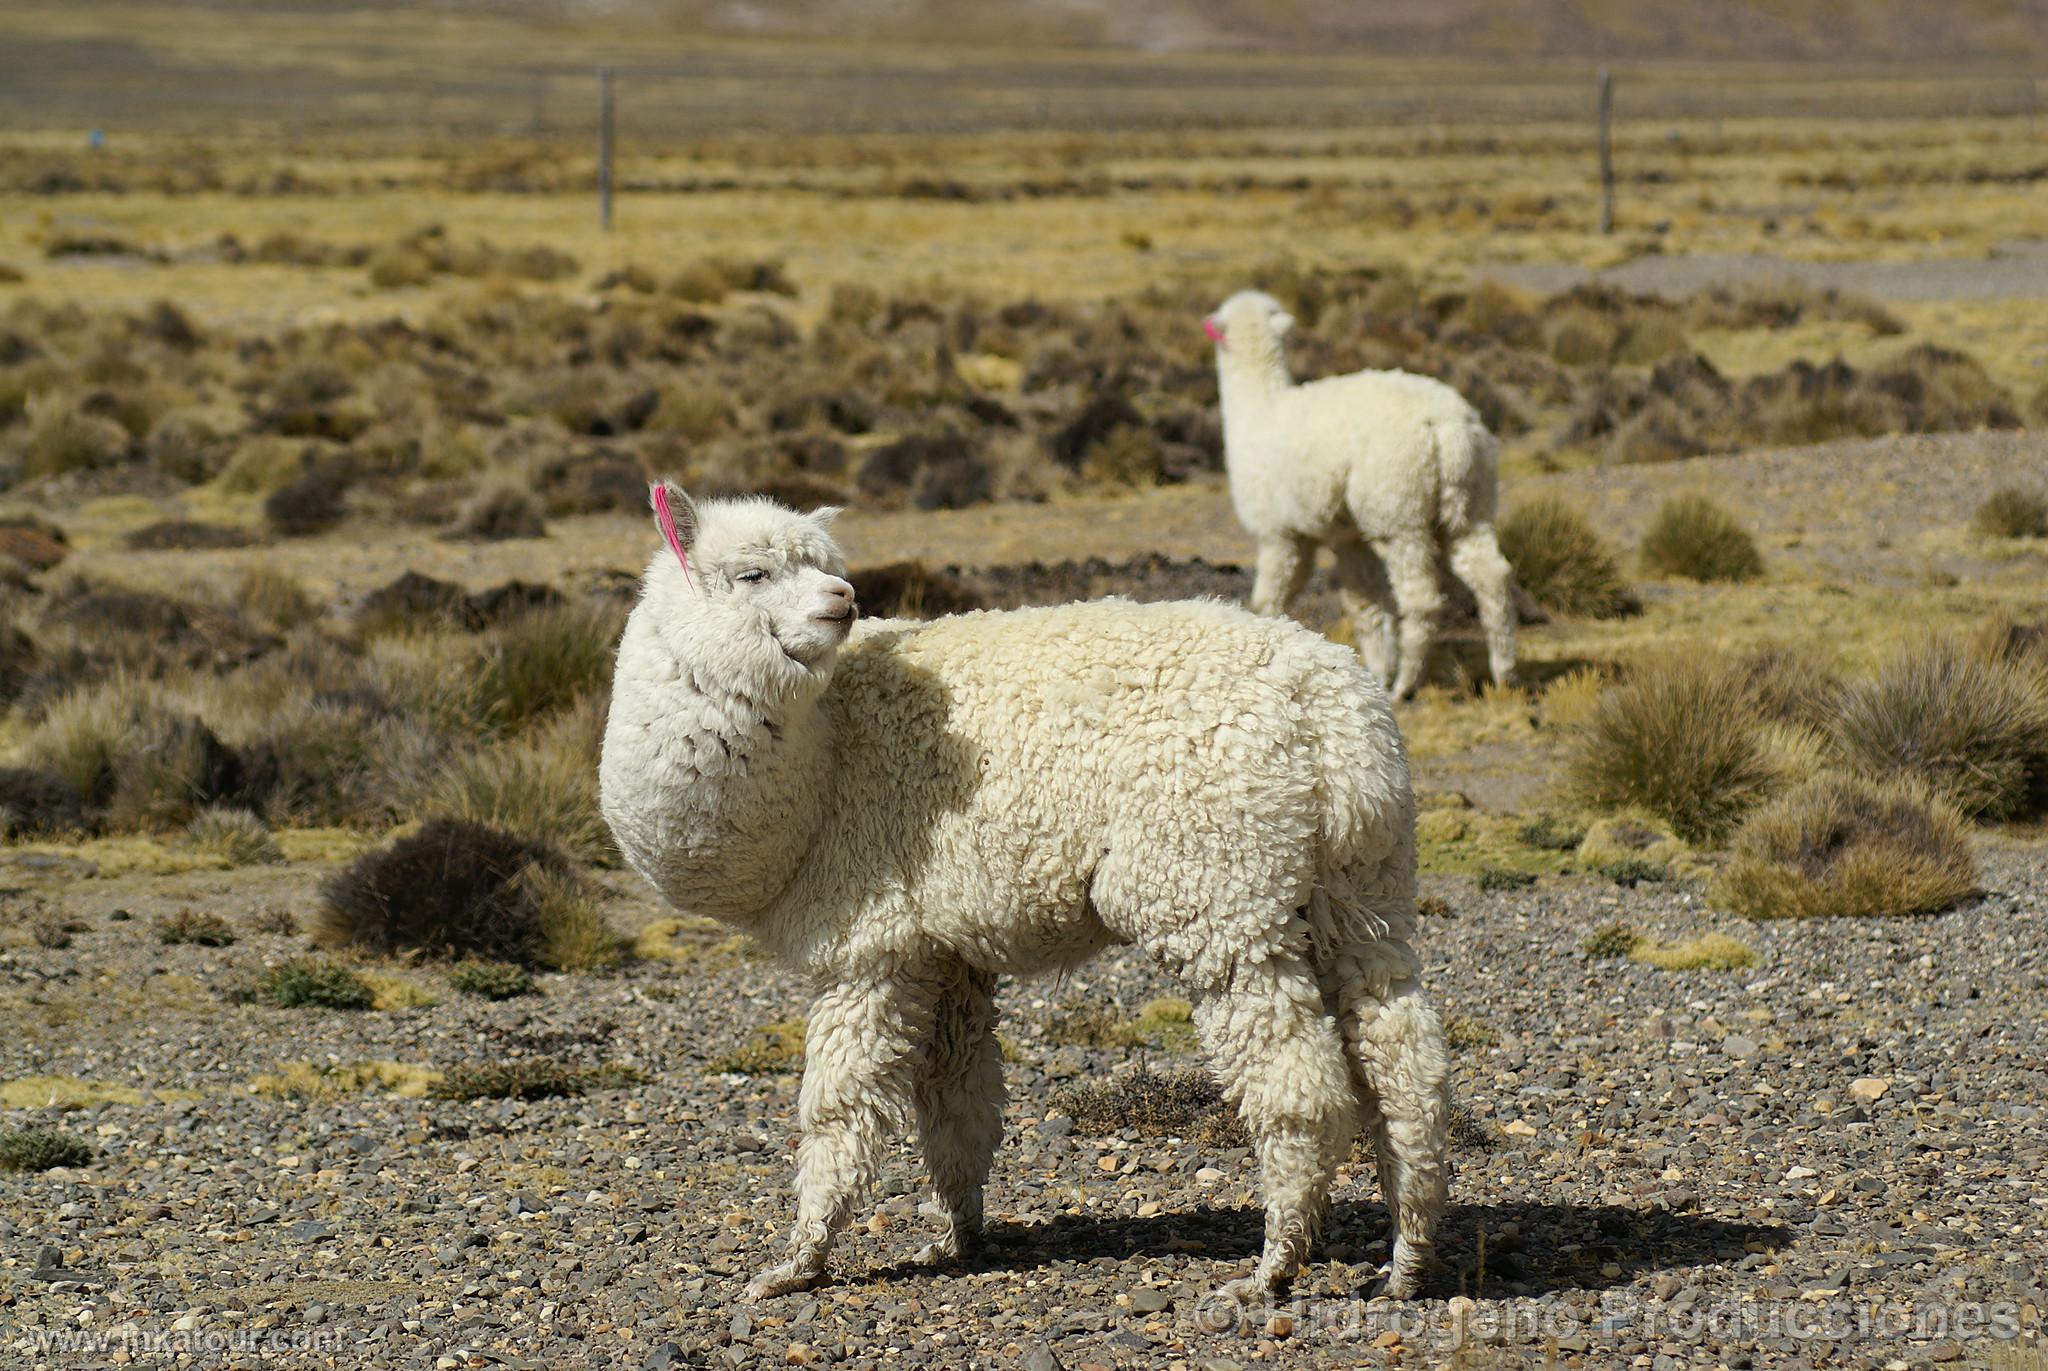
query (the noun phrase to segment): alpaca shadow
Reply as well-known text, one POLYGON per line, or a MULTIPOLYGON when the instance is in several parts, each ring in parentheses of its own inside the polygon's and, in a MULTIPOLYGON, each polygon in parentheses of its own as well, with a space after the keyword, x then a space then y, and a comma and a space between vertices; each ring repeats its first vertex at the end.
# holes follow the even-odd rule
MULTIPOLYGON (((1422 683, 1446 688, 1462 696, 1476 697, 1491 679, 1487 650, 1483 637, 1476 632, 1453 632, 1442 633, 1432 644, 1422 683)), ((1589 658, 1568 657, 1552 660, 1519 660, 1514 673, 1521 684, 1538 692, 1556 679, 1600 664, 1589 658)))
MULTIPOLYGON (((1681 1270, 1713 1262, 1739 1260, 1753 1244, 1783 1245, 1791 1236, 1785 1226, 1605 1205, 1451 1204, 1436 1239, 1440 1260, 1422 1295, 1434 1300, 1473 1290, 1536 1296, 1571 1290, 1600 1290, 1629 1284, 1644 1272, 1681 1270), (1484 1270, 1478 1267, 1483 1230, 1484 1270)), ((1228 1209, 1203 1209, 1142 1219, 1063 1215, 1043 1224, 990 1224, 985 1247, 959 1268, 983 1271, 1032 1271, 1060 1261, 1084 1262, 1185 1253, 1216 1261, 1254 1260, 1263 1243, 1263 1211, 1245 1206, 1228 1209)), ((1388 1223, 1383 1205, 1356 1201, 1333 1204, 1315 1260, 1323 1260, 1327 1246, 1351 1247, 1360 1261, 1384 1259, 1388 1223)), ((872 1273, 872 1280, 915 1280, 930 1276, 930 1267, 901 1262, 872 1273)))

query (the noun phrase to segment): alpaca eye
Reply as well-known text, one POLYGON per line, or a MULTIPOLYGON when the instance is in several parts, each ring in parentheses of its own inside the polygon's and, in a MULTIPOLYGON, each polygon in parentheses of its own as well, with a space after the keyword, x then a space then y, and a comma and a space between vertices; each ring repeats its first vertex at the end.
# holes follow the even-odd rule
POLYGON ((750 584, 756 584, 764 582, 769 578, 765 570, 752 570, 738 575, 736 579, 740 582, 750 584))

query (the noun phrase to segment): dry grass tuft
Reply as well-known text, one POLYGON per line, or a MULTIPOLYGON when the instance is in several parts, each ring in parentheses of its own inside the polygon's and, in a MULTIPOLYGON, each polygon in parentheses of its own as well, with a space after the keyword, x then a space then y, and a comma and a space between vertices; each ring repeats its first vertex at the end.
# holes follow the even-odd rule
POLYGON ((185 826, 185 841, 191 847, 219 858, 230 866, 283 863, 286 859, 271 830, 255 814, 243 809, 212 807, 201 811, 185 826))
POLYGON ((91 1146, 83 1140, 65 1132, 41 1126, 0 1130, 0 1171, 20 1173, 38 1173, 62 1167, 78 1167, 89 1165, 96 1155, 91 1146))
POLYGON ((1902 915, 1939 912, 1967 898, 1977 890, 1977 873, 1964 822, 1954 808, 1912 781, 1875 781, 1829 773, 1815 778, 1758 811, 1738 834, 1735 859, 1713 887, 1716 900, 1733 911, 1755 919, 1826 916, 1902 915))
POLYGON ((1569 766, 1569 787, 1582 802, 1605 811, 1637 807, 1660 819, 1690 843, 1724 838, 1747 811, 1764 799, 1776 783, 1759 716, 1742 678, 1733 668, 1712 656, 1696 655, 1655 660, 1604 692, 1582 725, 1569 766))
POLYGON ((1620 617, 1640 611, 1640 604, 1622 579, 1615 555, 1577 510, 1561 499, 1543 498, 1517 506, 1498 522, 1497 533, 1502 551, 1513 568, 1515 581, 1545 609, 1555 614, 1596 619, 1620 617))
POLYGON ((1994 538, 2029 539, 2048 538, 2048 498, 2038 490, 2015 485, 2008 485, 1995 490, 1980 503, 1973 517, 1973 528, 1982 536, 1994 538))
POLYGON ((1851 770, 1872 779, 1911 775, 1954 804, 1965 817, 2001 820, 2048 808, 2048 684, 2017 663, 1985 654, 1954 638, 1933 638, 1903 650, 1872 677, 1844 689, 1828 723, 1828 738, 1851 770))
POLYGON ((716 1074, 765 1075, 794 1073, 801 1070, 806 1038, 806 1023, 801 1020, 788 1020, 767 1024, 755 1029, 740 1047, 712 1059, 706 1069, 716 1074))
POLYGON ((1731 513, 1705 495, 1686 495, 1664 501, 1643 538, 1640 553, 1644 566, 1655 574, 1683 577, 1700 582, 1739 582, 1753 579, 1763 574, 1763 561, 1752 536, 1731 513))
POLYGON ((1712 933, 1673 944, 1663 944, 1648 938, 1638 939, 1627 951, 1628 958, 1666 971, 1705 970, 1735 970, 1755 965, 1758 959, 1754 950, 1738 940, 1723 934, 1712 933))

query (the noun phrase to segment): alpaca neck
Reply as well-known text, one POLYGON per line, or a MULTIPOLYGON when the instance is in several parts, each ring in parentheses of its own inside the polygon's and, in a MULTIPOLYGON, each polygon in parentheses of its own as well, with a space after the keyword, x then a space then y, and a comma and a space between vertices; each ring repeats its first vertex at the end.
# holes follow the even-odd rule
POLYGON ((833 746, 818 699, 822 686, 797 697, 767 699, 688 650, 688 625, 671 640, 642 616, 636 616, 622 650, 601 770, 604 807, 627 861, 681 910, 745 927, 779 899, 799 872, 821 829, 833 746))
POLYGON ((1259 339, 1218 354, 1219 386, 1226 408, 1235 400, 1256 405, 1274 398, 1291 387, 1292 379, 1277 339, 1259 339))

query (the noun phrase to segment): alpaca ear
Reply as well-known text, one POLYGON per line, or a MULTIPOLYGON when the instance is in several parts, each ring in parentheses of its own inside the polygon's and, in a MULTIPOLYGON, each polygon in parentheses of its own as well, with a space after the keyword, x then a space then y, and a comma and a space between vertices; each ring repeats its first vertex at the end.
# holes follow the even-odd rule
POLYGON ((1293 328, 1295 320, 1291 314, 1280 312, 1271 316, 1270 325, 1275 337, 1285 337, 1293 328))
POLYGON ((698 532, 699 523, 696 505, 680 487, 668 480, 654 482, 650 489, 650 502, 658 529, 664 538, 680 551, 692 547, 698 532))
POLYGON ((829 531, 832 524, 843 511, 843 507, 827 505, 812 510, 806 517, 823 531, 829 531))

